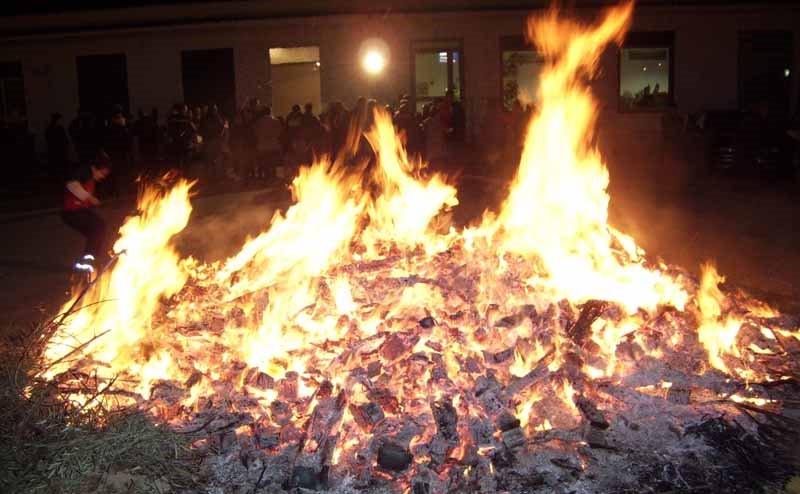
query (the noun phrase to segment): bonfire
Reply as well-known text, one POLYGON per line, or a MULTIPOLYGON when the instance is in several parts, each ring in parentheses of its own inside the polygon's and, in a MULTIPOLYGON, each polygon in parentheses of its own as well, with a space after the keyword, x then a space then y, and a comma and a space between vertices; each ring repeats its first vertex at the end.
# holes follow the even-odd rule
POLYGON ((388 114, 378 110, 367 136, 376 157, 369 166, 347 166, 324 157, 301 169, 291 185, 293 204, 231 258, 207 264, 178 256, 172 238, 187 226, 191 213, 189 181, 143 191, 138 215, 127 219, 113 248, 119 258, 91 287, 65 304, 66 318, 46 344, 47 377, 73 407, 137 408, 189 438, 202 457, 208 492, 257 492, 296 491, 432 493, 457 492, 541 492, 750 491, 767 480, 785 480, 791 470, 782 444, 797 427, 787 411, 797 398, 797 321, 738 291, 721 291, 722 277, 708 264, 698 278, 682 268, 648 260, 636 241, 608 224, 608 171, 592 142, 598 107, 586 84, 608 44, 621 42, 632 19, 632 2, 609 9, 594 25, 580 24, 552 10, 530 19, 527 36, 546 60, 538 95, 539 106, 529 123, 519 166, 502 206, 466 228, 448 224, 449 212, 459 204, 452 181, 409 158, 388 114))

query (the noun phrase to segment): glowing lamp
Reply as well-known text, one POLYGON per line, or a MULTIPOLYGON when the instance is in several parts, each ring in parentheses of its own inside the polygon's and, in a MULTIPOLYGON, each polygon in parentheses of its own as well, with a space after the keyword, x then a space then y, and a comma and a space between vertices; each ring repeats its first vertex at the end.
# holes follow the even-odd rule
POLYGON ((365 53, 362 60, 362 65, 365 71, 370 74, 379 74, 385 68, 386 62, 385 57, 381 53, 376 50, 370 50, 365 53))

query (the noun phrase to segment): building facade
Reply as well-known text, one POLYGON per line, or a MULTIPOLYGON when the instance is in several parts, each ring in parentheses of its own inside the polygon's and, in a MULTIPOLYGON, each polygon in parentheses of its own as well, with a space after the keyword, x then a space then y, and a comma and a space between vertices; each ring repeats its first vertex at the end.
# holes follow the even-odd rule
MULTIPOLYGON (((326 1, 298 6, 282 0, 277 2, 228 2, 7 17, 0 19, 0 69, 3 117, 13 112, 23 113, 32 131, 40 136, 52 112, 73 116, 79 107, 99 109, 102 105, 120 104, 132 112, 156 107, 165 113, 174 102, 217 103, 230 112, 250 98, 285 109, 294 87, 300 95, 293 103, 341 101, 350 106, 362 94, 391 104, 402 94, 410 95, 418 106, 452 88, 464 102, 471 139, 480 139, 483 119, 494 106, 535 99, 533 88, 543 61, 523 39, 527 16, 546 8, 543 2, 478 1, 413 2, 397 4, 397 8, 359 10, 353 7, 325 7, 326 1), (386 69, 376 77, 365 73, 360 62, 364 48, 378 42, 387 57, 386 69)), ((601 131, 609 133, 609 142, 640 143, 661 139, 662 110, 673 108, 686 112, 743 108, 765 97, 788 114, 797 109, 800 25, 800 5, 780 2, 651 2, 637 4, 633 25, 622 49, 611 47, 602 55, 600 72, 591 85, 601 104, 601 131)), ((577 2, 570 14, 589 20, 596 18, 602 6, 577 2)))

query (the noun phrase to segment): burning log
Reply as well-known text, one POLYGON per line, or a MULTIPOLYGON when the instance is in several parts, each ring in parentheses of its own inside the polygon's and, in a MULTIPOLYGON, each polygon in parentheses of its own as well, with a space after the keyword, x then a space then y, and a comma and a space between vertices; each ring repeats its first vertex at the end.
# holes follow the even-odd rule
POLYGON ((435 320, 430 316, 427 316, 419 321, 419 325, 423 328, 428 329, 433 328, 436 324, 435 320))
POLYGON ((386 441, 378 449, 377 461, 379 466, 384 469, 399 472, 407 469, 412 462, 413 458, 409 451, 397 443, 390 441, 386 441))
POLYGON ((292 409, 290 407, 286 402, 275 400, 270 405, 270 416, 273 422, 281 426, 286 426, 291 422, 293 415, 292 409))
POLYGON ((284 378, 277 382, 278 395, 285 401, 296 401, 298 397, 298 381, 299 377, 296 372, 287 372, 284 378))
POLYGON ((385 410, 393 414, 397 414, 400 413, 400 404, 396 397, 391 394, 391 391, 385 388, 376 388, 370 390, 367 395, 368 398, 381 406, 385 410))
POLYGON ((502 432, 502 441, 506 448, 513 452, 517 452, 522 449, 526 442, 526 438, 524 433, 521 428, 517 427, 502 432))
POLYGON ((583 472, 583 469, 579 463, 573 459, 564 457, 557 458, 551 458, 550 461, 553 464, 559 467, 573 472, 579 474, 583 472))
POLYGON ((438 401, 432 403, 431 407, 437 427, 438 435, 449 441, 453 441, 458 439, 457 426, 458 418, 457 413, 450 401, 438 401))
POLYGON ((551 348, 538 362, 535 368, 521 378, 518 378, 508 385, 504 391, 504 395, 510 398, 517 396, 525 389, 535 384, 547 375, 549 372, 548 366, 551 363, 555 353, 555 349, 551 348))
POLYGON ((792 336, 786 336, 779 331, 772 332, 786 353, 794 355, 800 354, 800 340, 792 336))
POLYGON ((691 388, 681 387, 675 386, 671 386, 667 392, 667 400, 674 404, 687 405, 691 402, 691 388))
POLYGON ((479 446, 488 445, 492 444, 493 438, 494 428, 491 422, 488 418, 470 417, 469 430, 470 428, 473 443, 479 446))
POLYGON ((275 382, 272 377, 256 368, 250 368, 246 374, 243 382, 246 384, 262 390, 270 389, 274 387, 275 382))
POLYGON ((372 378, 376 377, 382 372, 382 363, 379 361, 372 361, 367 366, 367 377, 372 378))
POLYGON ((204 375, 198 371, 194 371, 184 383, 184 387, 188 389, 192 388, 195 385, 201 381, 204 375))
POLYGON ((608 442, 605 430, 594 426, 588 423, 584 430, 584 439, 589 446, 593 448, 604 449, 614 449, 608 442))
POLYGON ((363 405, 350 405, 349 409, 356 423, 365 431, 371 431, 379 422, 383 420, 385 416, 382 408, 376 403, 371 402, 363 405))
POLYGON ((609 305, 608 302, 597 300, 590 300, 581 306, 580 314, 576 322, 568 327, 567 333, 572 340, 579 346, 583 345, 587 337, 589 336, 592 323, 598 318, 609 305))
POLYGON ((484 353, 484 357, 487 363, 494 364, 501 364, 509 359, 513 356, 514 352, 514 348, 509 348, 492 354, 487 352, 484 353))
POLYGON ((601 412, 597 408, 593 402, 586 398, 578 395, 574 399, 575 404, 585 419, 590 423, 592 427, 603 430, 609 428, 609 423, 601 412))
POLYGON ((397 333, 399 334, 393 334, 388 337, 380 348, 379 353, 386 361, 390 362, 396 360, 412 350, 419 340, 419 335, 404 335, 397 333))
POLYGON ((520 427, 520 420, 514 416, 507 412, 502 412, 498 417, 496 421, 497 427, 501 432, 505 432, 520 427))

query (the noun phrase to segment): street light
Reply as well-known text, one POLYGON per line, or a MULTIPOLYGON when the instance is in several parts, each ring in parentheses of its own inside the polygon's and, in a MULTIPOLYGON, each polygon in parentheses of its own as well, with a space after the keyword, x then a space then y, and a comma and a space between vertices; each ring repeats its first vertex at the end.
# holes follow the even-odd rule
POLYGON ((373 49, 366 52, 363 57, 362 62, 362 66, 367 73, 372 75, 376 75, 382 72, 385 67, 386 63, 384 55, 378 51, 373 49))
POLYGON ((361 44, 358 53, 358 59, 364 72, 371 78, 375 78, 384 72, 390 62, 390 52, 388 44, 383 40, 377 37, 373 37, 364 40, 361 44))

